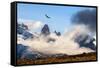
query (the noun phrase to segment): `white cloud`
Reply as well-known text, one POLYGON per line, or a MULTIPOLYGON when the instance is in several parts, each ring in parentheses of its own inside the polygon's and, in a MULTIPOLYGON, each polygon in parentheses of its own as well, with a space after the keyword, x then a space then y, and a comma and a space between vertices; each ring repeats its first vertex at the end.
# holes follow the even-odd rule
POLYGON ((80 26, 79 24, 77 27, 76 25, 73 29, 72 27, 72 30, 68 31, 65 35, 62 35, 58 37, 54 34, 52 32, 48 37, 40 36, 39 37, 39 38, 24 40, 22 44, 27 45, 33 49, 33 50, 44 53, 45 54, 59 54, 59 53, 71 55, 81 54, 85 52, 85 53, 94 52, 94 50, 92 50, 89 48, 84 47, 80 47, 80 45, 76 42, 74 41, 76 37, 82 34, 84 35, 88 33, 88 29, 83 25, 80 26), (52 43, 47 42, 47 41, 49 38, 53 38, 57 40, 56 41, 52 43))
POLYGON ((25 25, 27 25, 29 29, 30 30, 34 30, 39 28, 43 26, 42 22, 40 21, 36 21, 34 22, 26 22, 25 25))
POLYGON ((27 28, 31 31, 37 30, 38 29, 42 27, 43 25, 44 24, 40 21, 29 20, 19 19, 18 18, 18 23, 23 23, 29 27, 27 28))

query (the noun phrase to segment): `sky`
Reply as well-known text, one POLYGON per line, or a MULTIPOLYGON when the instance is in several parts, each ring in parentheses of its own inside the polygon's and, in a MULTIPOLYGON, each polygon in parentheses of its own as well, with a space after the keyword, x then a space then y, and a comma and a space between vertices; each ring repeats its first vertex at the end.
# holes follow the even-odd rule
POLYGON ((66 31, 73 25, 71 22, 71 17, 76 13, 79 11, 87 9, 92 9, 88 7, 83 7, 69 6, 59 6, 45 5, 41 5, 37 4, 39 5, 35 4, 26 4, 18 3, 17 8, 17 15, 18 13, 17 17, 18 21, 22 20, 27 21, 25 20, 30 21, 39 21, 43 23, 44 24, 48 24, 49 27, 51 31, 52 32, 56 30, 58 32, 64 33, 66 31), (46 18, 45 14, 46 14, 50 17, 52 18, 47 19, 49 18, 46 18))

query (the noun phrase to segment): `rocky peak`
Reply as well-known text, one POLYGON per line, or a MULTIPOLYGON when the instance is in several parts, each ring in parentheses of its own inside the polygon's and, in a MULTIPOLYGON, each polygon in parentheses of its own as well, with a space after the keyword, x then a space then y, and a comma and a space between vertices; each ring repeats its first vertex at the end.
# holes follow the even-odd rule
POLYGON ((45 24, 41 31, 42 34, 46 36, 50 34, 50 30, 48 25, 46 24, 45 24))
POLYGON ((53 32, 58 36, 61 36, 61 33, 56 31, 53 32))
POLYGON ((28 26, 22 23, 22 24, 17 23, 17 32, 18 34, 23 36, 23 39, 33 38, 33 34, 31 34, 28 30, 28 26))

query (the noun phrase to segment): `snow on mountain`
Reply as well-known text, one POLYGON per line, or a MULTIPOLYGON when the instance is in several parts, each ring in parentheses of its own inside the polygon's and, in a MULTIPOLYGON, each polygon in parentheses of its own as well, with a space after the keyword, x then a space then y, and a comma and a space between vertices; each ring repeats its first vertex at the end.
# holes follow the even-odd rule
POLYGON ((62 54, 70 55, 81 54, 85 52, 85 53, 94 52, 95 52, 96 48, 94 44, 93 45, 94 38, 91 37, 91 40, 90 37, 91 36, 86 35, 84 35, 88 33, 85 31, 86 33, 84 33, 84 30, 85 29, 80 30, 82 29, 79 30, 75 29, 72 31, 66 33, 68 34, 64 35, 60 35, 62 34, 60 32, 56 32, 56 31, 53 33, 51 33, 48 25, 46 23, 41 29, 40 33, 34 32, 30 32, 29 26, 22 23, 20 24, 18 23, 17 29, 17 33, 18 41, 17 48, 18 54, 17 52, 18 58, 31 58, 36 59, 42 57, 55 55, 56 56, 60 56, 61 54, 64 55, 62 54), (89 40, 88 42, 86 41, 89 40), (83 33, 81 33, 82 31, 83 33))

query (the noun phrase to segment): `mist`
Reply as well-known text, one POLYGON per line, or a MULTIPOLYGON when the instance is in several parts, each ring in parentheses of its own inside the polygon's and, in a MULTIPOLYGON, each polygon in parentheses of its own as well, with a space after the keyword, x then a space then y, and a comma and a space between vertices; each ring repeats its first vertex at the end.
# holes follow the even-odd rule
POLYGON ((45 54, 50 54, 48 55, 52 54, 50 55, 55 54, 62 54, 71 55, 75 55, 85 53, 95 52, 95 51, 89 48, 84 47, 80 47, 80 44, 74 40, 76 39, 81 35, 83 35, 84 37, 80 39, 85 39, 83 38, 91 31, 87 28, 89 27, 85 25, 76 25, 74 26, 70 29, 68 30, 70 31, 68 31, 62 35, 60 36, 58 36, 54 33, 50 33, 50 35, 46 36, 40 34, 38 37, 39 38, 35 38, 29 39, 24 40, 20 38, 18 38, 18 44, 22 44, 28 46, 34 51, 35 51, 45 54), (49 39, 55 39, 56 41, 55 42, 53 41, 48 42, 49 39))

